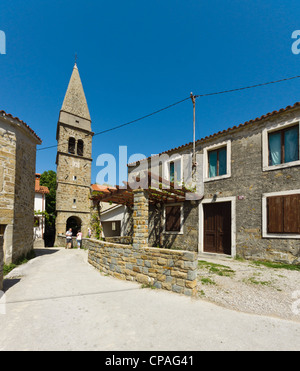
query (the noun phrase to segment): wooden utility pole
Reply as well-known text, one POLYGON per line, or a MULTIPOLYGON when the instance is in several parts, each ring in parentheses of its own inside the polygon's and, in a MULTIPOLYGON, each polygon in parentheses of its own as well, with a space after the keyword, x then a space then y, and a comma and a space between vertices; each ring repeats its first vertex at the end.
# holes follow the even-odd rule
POLYGON ((196 116, 195 103, 195 97, 192 92, 191 92, 190 96, 192 100, 193 104, 193 169, 196 165, 196 135, 195 130, 196 132, 195 121, 196 116))

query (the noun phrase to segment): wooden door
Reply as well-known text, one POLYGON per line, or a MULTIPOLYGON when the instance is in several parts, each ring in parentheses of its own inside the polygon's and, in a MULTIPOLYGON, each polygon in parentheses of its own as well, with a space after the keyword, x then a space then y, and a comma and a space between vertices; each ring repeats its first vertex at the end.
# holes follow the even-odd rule
POLYGON ((222 254, 231 255, 231 203, 229 202, 220 203, 204 204, 204 252, 217 253, 222 254))

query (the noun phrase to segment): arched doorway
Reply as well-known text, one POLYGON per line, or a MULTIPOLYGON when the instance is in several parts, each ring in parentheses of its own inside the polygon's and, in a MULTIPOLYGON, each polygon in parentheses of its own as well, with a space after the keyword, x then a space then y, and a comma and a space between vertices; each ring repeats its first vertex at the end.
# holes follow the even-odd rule
POLYGON ((70 230, 68 229, 72 228, 73 236, 76 236, 79 230, 81 230, 81 228, 82 222, 80 218, 75 216, 71 216, 67 221, 66 228, 66 230, 70 230))

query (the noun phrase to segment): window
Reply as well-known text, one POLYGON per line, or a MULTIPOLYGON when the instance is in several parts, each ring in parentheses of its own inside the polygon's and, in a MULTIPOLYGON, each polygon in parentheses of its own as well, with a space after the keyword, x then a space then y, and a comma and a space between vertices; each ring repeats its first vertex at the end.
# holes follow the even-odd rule
POLYGON ((0 235, 4 235, 5 231, 6 225, 0 225, 0 235))
POLYGON ((170 182, 174 183, 175 182, 180 182, 181 180, 181 160, 176 160, 178 161, 171 161, 169 164, 169 170, 170 178, 170 182))
POLYGON ((279 165, 282 164, 297 161, 299 160, 299 124, 279 131, 270 132, 268 136, 269 154, 269 166, 279 165))
POLYGON ((75 147, 76 143, 75 138, 71 137, 69 138, 68 147, 68 153, 73 154, 75 154, 75 147))
POLYGON ((84 146, 84 144, 83 140, 78 140, 77 147, 77 155, 82 156, 83 156, 84 146))
POLYGON ((172 205, 168 206, 165 206, 165 232, 173 233, 181 233, 182 231, 182 206, 180 205, 172 205))
POLYGON ((267 197, 267 233, 272 234, 300 234, 300 194, 290 194, 288 195, 282 195, 267 197))
POLYGON ((224 142, 206 147, 203 150, 203 155, 204 159, 203 164, 203 172, 204 182, 208 182, 231 177, 231 141, 229 140, 224 142))
POLYGON ((211 178, 218 176, 226 175, 227 173, 227 149, 228 148, 224 147, 216 150, 210 151, 208 153, 208 161, 209 171, 208 175, 210 179, 211 178))

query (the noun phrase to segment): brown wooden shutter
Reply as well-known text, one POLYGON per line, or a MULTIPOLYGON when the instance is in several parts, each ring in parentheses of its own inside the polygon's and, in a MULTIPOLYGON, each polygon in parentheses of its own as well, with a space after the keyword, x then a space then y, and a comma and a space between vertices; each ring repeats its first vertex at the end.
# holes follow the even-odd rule
POLYGON ((165 224, 166 222, 166 226, 165 230, 171 232, 180 232, 181 226, 181 206, 179 205, 177 206, 167 206, 166 209, 166 219, 165 224))
POLYGON ((269 197, 267 200, 268 230, 268 233, 277 233, 296 234, 300 233, 300 194, 296 194, 292 195, 269 197))
POLYGON ((296 194, 297 195, 291 195, 285 196, 283 197, 284 201, 284 217, 283 221, 284 229, 284 233, 291 233, 295 234, 299 233, 299 213, 299 203, 300 195, 296 194))
POLYGON ((283 227, 283 197, 281 196, 277 196, 275 197, 270 197, 267 199, 267 203, 268 225, 268 233, 283 233, 284 228, 283 227))

